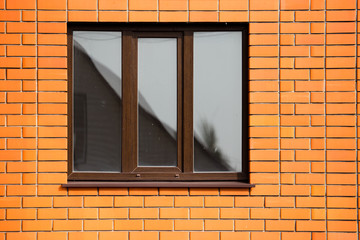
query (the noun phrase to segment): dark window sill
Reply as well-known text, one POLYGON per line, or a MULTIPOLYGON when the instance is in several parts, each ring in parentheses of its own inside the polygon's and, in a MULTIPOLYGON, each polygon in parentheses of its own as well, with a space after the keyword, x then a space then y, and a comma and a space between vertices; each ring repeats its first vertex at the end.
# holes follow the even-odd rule
POLYGON ((70 181, 67 183, 60 186, 67 188, 87 188, 102 187, 106 188, 129 187, 153 188, 189 188, 231 188, 250 188, 255 187, 255 184, 251 184, 247 183, 232 181, 220 181, 198 182, 140 182, 105 182, 75 181, 70 181))

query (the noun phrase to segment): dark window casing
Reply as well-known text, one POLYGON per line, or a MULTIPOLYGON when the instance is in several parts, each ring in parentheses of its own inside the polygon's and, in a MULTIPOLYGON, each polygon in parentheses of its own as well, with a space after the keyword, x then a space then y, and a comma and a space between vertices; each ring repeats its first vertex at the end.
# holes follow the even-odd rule
MULTIPOLYGON (((155 181, 177 182, 182 181, 200 182, 213 181, 230 181, 249 182, 248 158, 249 160, 248 130, 248 23, 242 23, 105 23, 68 23, 68 60, 69 98, 68 111, 69 115, 68 168, 68 181, 124 181, 128 182, 155 181), (241 88, 239 92, 241 99, 241 112, 242 116, 241 125, 241 171, 237 172, 229 171, 194 171, 194 152, 199 151, 201 143, 194 138, 193 110, 194 106, 194 32, 230 32, 235 31, 242 33, 241 52, 241 88), (151 167, 151 160, 145 167, 138 164, 139 148, 139 118, 146 118, 145 124, 158 122, 138 104, 138 38, 175 38, 177 43, 176 47, 177 73, 177 126, 176 141, 170 144, 171 138, 166 135, 165 127, 159 125, 159 134, 166 139, 169 149, 173 146, 176 151, 176 166, 163 167, 155 165, 151 167), (89 71, 93 63, 88 59, 84 70, 89 72, 85 83, 79 83, 83 73, 78 74, 80 63, 79 57, 74 55, 76 51, 73 39, 73 33, 78 31, 121 32, 121 100, 112 92, 106 84, 92 83, 90 78, 98 73, 89 71), (102 151, 101 146, 107 146, 102 157, 97 157, 93 154, 87 156, 88 149, 90 148, 88 135, 92 133, 89 109, 87 106, 92 99, 83 94, 79 94, 77 88, 85 88, 87 82, 97 89, 89 90, 88 94, 97 92, 106 96, 104 102, 109 103, 102 114, 103 119, 99 118, 99 126, 111 127, 112 131, 107 130, 107 135, 105 139, 98 138, 101 142, 94 144, 100 147, 98 151, 102 151), (108 118, 116 121, 110 122, 102 122, 108 118), (96 165, 85 165, 87 161, 96 165), (76 142, 73 136, 76 132, 76 142)), ((205 151, 202 155, 209 155, 209 158, 214 158, 214 154, 205 151)))

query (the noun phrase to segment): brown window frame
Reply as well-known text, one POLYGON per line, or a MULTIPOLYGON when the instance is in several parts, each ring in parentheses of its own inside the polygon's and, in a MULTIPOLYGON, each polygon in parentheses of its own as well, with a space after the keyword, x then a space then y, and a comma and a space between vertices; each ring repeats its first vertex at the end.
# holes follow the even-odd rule
POLYGON ((69 101, 68 108, 68 131, 69 135, 68 148, 68 181, 102 181, 135 182, 163 181, 168 182, 186 182, 233 181, 245 183, 249 182, 249 173, 248 116, 249 112, 248 105, 248 23, 68 23, 68 97, 69 101), (74 172, 73 167, 73 144, 72 140, 73 132, 73 78, 72 74, 73 68, 73 31, 122 31, 122 37, 122 124, 122 151, 121 155, 122 173, 96 172, 74 172), (242 172, 193 172, 193 64, 193 33, 197 31, 242 31, 242 93, 242 116, 242 172), (137 167, 137 111, 133 110, 138 108, 137 95, 137 37, 174 37, 178 39, 177 43, 178 61, 177 102, 178 108, 177 112, 178 132, 177 146, 178 152, 178 167, 137 167))

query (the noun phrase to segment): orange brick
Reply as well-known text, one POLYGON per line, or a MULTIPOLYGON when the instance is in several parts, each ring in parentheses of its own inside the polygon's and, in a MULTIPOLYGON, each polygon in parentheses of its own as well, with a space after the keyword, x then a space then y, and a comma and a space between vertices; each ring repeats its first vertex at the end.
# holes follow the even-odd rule
POLYGON ((6 8, 9 9, 35 9, 36 6, 35 1, 36 0, 10 0, 6 1, 6 8))
POLYGON ((233 230, 234 222, 233 220, 205 220, 205 231, 211 231, 215 230, 220 231, 233 230))
POLYGON ((239 11, 235 12, 227 11, 222 11, 221 13, 220 11, 219 21, 222 22, 240 22, 247 21, 248 17, 248 12, 244 11, 238 12, 239 11))
POLYGON ((295 180, 297 184, 324 184, 324 175, 322 174, 296 174, 296 180, 295 180))
POLYGON ((122 1, 106 0, 99 0, 99 10, 125 10, 127 9, 127 5, 126 2, 122 1))
POLYGON ((232 197, 205 197, 205 207, 233 207, 234 205, 234 198, 232 197))
POLYGON ((278 32, 278 24, 276 23, 254 23, 250 24, 250 30, 249 28, 250 34, 257 33, 265 33, 274 34, 278 32))
POLYGON ((36 238, 36 234, 35 232, 31 233, 33 232, 10 232, 6 234, 8 240, 16 240, 20 239, 35 240, 36 238))
POLYGON ((50 231, 51 229, 51 220, 26 220, 22 222, 22 227, 23 231, 50 231))
POLYGON ((175 207, 203 207, 204 205, 204 197, 193 197, 188 196, 184 197, 180 196, 176 196, 175 199, 175 207))
MULTIPOLYGON (((21 205, 21 198, 19 197, 14 197, 8 198, 9 197, 5 198, 0 198, 0 203, 3 208, 16 208, 14 207, 19 208, 21 205)), ((26 199, 25 197, 24 199, 26 199)))
POLYGON ((311 237, 311 233, 305 232, 282 232, 281 235, 283 240, 308 240, 312 239, 311 237))
POLYGON ((129 239, 132 240, 141 240, 145 239, 154 240, 158 240, 158 235, 160 235, 156 232, 130 232, 129 235, 129 239))
MULTIPOLYGON (((67 104, 55 104, 57 105, 51 104, 39 104, 38 107, 38 113, 41 114, 66 114, 67 112, 67 104)), ((61 118, 59 117, 61 116, 56 116, 57 119, 61 118)), ((51 120, 55 121, 54 119, 51 120)), ((56 125, 58 125, 57 123, 56 125)))
MULTIPOLYGON (((251 46, 249 49, 250 58, 251 57, 274 57, 278 56, 278 49, 277 47, 269 46, 251 46)), ((281 49, 283 49, 282 47, 281 49)))
POLYGON ((135 11, 131 11, 133 12, 129 12, 129 21, 134 22, 153 22, 157 21, 157 12, 148 12, 142 11, 144 12, 135 11))
POLYGON ((249 108, 250 114, 277 114, 279 110, 277 104, 249 104, 249 108))
POLYGON ((143 197, 129 197, 125 196, 123 197, 115 197, 115 207, 142 207, 143 205, 143 197))
POLYGON ((54 195, 56 196, 65 195, 67 194, 67 190, 59 185, 38 185, 38 195, 54 195))
POLYGON ((14 58, 4 57, 6 58, 1 57, 0 60, 0 67, 9 68, 19 68, 21 64, 21 59, 19 58, 14 58))
POLYGON ((326 38, 326 42, 328 45, 347 44, 355 44, 355 34, 328 34, 326 38))
POLYGON ((43 9, 50 10, 65 10, 66 8, 66 1, 64 0, 57 1, 53 1, 39 0, 37 3, 38 9, 45 10, 43 9))
POLYGON ((356 198, 342 197, 331 197, 327 198, 327 206, 330 208, 356 208, 356 198))
POLYGON ((52 206, 52 198, 50 197, 24 197, 23 200, 23 207, 30 207, 41 208, 48 207, 48 208, 52 206))
POLYGON ((309 22, 324 21, 325 17, 325 13, 324 12, 306 11, 298 11, 296 12, 295 13, 295 19, 296 21, 305 22, 309 22))
POLYGON ((357 236, 356 237, 356 233, 339 233, 329 232, 328 235, 328 239, 331 240, 336 240, 345 239, 352 240, 356 240, 357 236))
POLYGON ((36 21, 36 16, 35 11, 22 11, 22 19, 23 21, 27 21, 31 22, 36 21))
MULTIPOLYGON (((38 43, 41 44, 62 45, 66 45, 67 41, 66 34, 38 34, 38 43)), ((53 14, 53 11, 50 13, 53 14)))
POLYGON ((82 229, 82 221, 80 220, 54 220, 53 223, 53 230, 58 231, 78 231, 82 229))
POLYGON ((159 188, 159 195, 172 195, 170 196, 179 195, 177 196, 184 195, 188 195, 188 188, 159 188))
POLYGON ((69 0, 68 3, 68 9, 71 10, 95 10, 97 7, 97 1, 95 0, 69 0))
POLYGON ((289 185, 284 185, 282 186, 281 187, 281 194, 284 195, 300 196, 301 195, 309 195, 310 193, 310 187, 305 185, 293 185, 295 186, 289 185))
POLYGON ((10 102, 21 102, 19 103, 26 102, 36 102, 36 93, 30 92, 15 92, 13 93, 8 93, 7 97, 7 101, 10 102))
POLYGON ((324 44, 324 42, 325 38, 323 34, 297 34, 295 38, 295 44, 298 45, 320 45, 324 44))
POLYGON ((129 2, 129 10, 157 10, 157 2, 153 0, 148 1, 140 0, 133 0, 129 2))
POLYGON ((63 208, 56 208, 54 209, 44 208, 42 209, 38 209, 38 219, 66 219, 67 217, 67 209, 63 208))
POLYGON ((81 197, 54 197, 54 207, 82 207, 83 198, 81 197))
POLYGON ((310 209, 281 209, 281 218, 284 219, 295 219, 293 220, 302 219, 310 219, 310 215, 311 213, 310 209))
POLYGON ((278 44, 278 36, 275 34, 269 35, 271 34, 265 36, 267 37, 265 39, 263 35, 250 35, 249 38, 250 45, 273 45, 278 44))
POLYGON ((336 22, 328 22, 326 28, 327 33, 354 33, 356 29, 356 27, 355 23, 351 22, 340 22, 342 23, 336 22))
POLYGON ((114 226, 115 230, 124 230, 128 231, 135 230, 143 230, 143 220, 114 220, 114 226))
POLYGON ((85 231, 89 231, 96 230, 96 231, 103 230, 112 230, 113 221, 111 220, 84 220, 84 229, 85 231))
POLYGON ((355 232, 357 228, 357 221, 328 221, 328 231, 345 232, 355 232))
POLYGON ((99 14, 99 21, 102 22, 122 22, 127 21, 127 14, 126 12, 106 11, 100 11, 99 14))
POLYGON ((341 2, 339 2, 335 0, 330 0, 326 2, 326 8, 329 9, 355 9, 356 7, 356 1, 354 0, 345 0, 341 2))
POLYGON ((59 80, 63 79, 67 79, 67 70, 65 69, 42 69, 38 70, 38 78, 41 79, 59 79, 59 80))
POLYGON ((69 209, 69 219, 96 219, 98 216, 98 210, 95 208, 71 208, 73 209, 69 209))
POLYGON ((70 11, 72 12, 68 12, 68 20, 71 21, 75 22, 78 21, 96 21, 97 19, 97 13, 93 11, 70 11))
POLYGON ((260 231, 264 230, 264 220, 235 220, 235 230, 250 231, 260 231))
POLYGON ((7 195, 10 196, 26 196, 35 195, 36 193, 36 186, 28 185, 8 185, 7 188, 7 195))
POLYGON ((309 24, 307 23, 281 23, 280 26, 280 32, 281 34, 292 33, 309 33, 309 24))
POLYGON ((145 220, 144 223, 144 230, 157 230, 155 231, 164 230, 172 230, 173 228, 173 221, 171 220, 145 220))
POLYGON ((203 220, 175 220, 174 226, 174 230, 178 231, 179 230, 193 231, 198 230, 203 230, 203 220))
POLYGON ((99 239, 97 237, 98 234, 95 232, 69 232, 69 240, 75 240, 82 239, 91 240, 95 240, 99 239))
POLYGON ((278 163, 276 162, 251 162, 250 165, 250 172, 278 172, 278 163))
POLYGON ((196 218, 200 219, 205 218, 205 219, 212 218, 219 218, 219 209, 215 208, 191 208, 190 211, 190 218, 196 218))
POLYGON ((272 0, 250 0, 249 5, 250 10, 278 10, 278 5, 279 5, 278 1, 272 0))
POLYGON ((53 138, 55 139, 47 138, 41 138, 43 139, 38 139, 38 148, 41 149, 65 149, 67 146, 67 139, 53 138))
POLYGON ((187 232, 160 232, 160 239, 165 240, 188 240, 189 238, 189 233, 187 232))
POLYGON ((85 200, 84 205, 86 207, 112 207, 113 205, 113 197, 85 197, 84 202, 85 200))
POLYGON ((34 162, 9 162, 7 165, 7 172, 36 172, 36 163, 34 162))
POLYGON ((35 79, 36 77, 36 70, 34 69, 7 69, 7 78, 10 79, 35 79))
POLYGON ((301 56, 309 56, 309 47, 307 46, 282 46, 280 50, 280 56, 286 56, 290 57, 301 56))
POLYGON ((45 240, 49 239, 56 240, 63 240, 67 239, 67 233, 65 232, 40 232, 36 233, 38 234, 38 240, 45 240))
MULTIPOLYGON (((278 12, 274 11, 265 12, 261 11, 251 11, 250 14, 250 21, 253 22, 276 22, 278 19, 278 12)), ((252 27, 255 24, 251 24, 252 27)))
POLYGON ((36 209, 7 209, 6 212, 6 219, 35 219, 36 217, 36 209))
POLYGON ((273 80, 278 79, 278 71, 274 69, 275 70, 269 69, 265 70, 265 69, 258 70, 252 69, 254 70, 250 70, 250 80, 273 80))
POLYGON ((295 229, 295 221, 293 220, 265 220, 265 230, 268 231, 294 231, 295 229))
POLYGON ((7 33, 35 33, 36 26, 35 23, 27 22, 8 22, 7 25, 7 33))
POLYGON ((145 197, 145 207, 169 207, 173 206, 173 197, 145 197))
POLYGON ((58 171, 66 172, 67 170, 67 162, 63 161, 65 162, 44 162, 38 163, 38 172, 60 172, 58 171))
POLYGON ((244 208, 245 209, 241 209, 233 208, 235 209, 225 208, 221 208, 220 211, 220 218, 224 219, 228 218, 233 219, 248 219, 249 217, 249 210, 244 208))
POLYGON ((237 1, 233 0, 222 0, 224 1, 220 1, 220 5, 219 6, 220 10, 248 10, 248 1, 242 0, 237 1))
POLYGON ((304 220, 300 220, 296 222, 296 227, 298 231, 325 231, 325 222, 323 221, 312 221, 304 220))
POLYGON ((51 174, 41 173, 43 174, 38 174, 38 183, 41 184, 62 184, 67 182, 67 174, 63 173, 56 174, 52 173, 51 174))
POLYGON ((253 196, 260 195, 277 195, 279 192, 278 185, 276 189, 276 186, 268 185, 259 185, 255 188, 253 188, 250 190, 250 194, 253 196))
POLYGON ((184 218, 188 218, 189 216, 189 212, 187 208, 160 208, 160 218, 175 218, 179 219, 184 218))
POLYGON ((127 240, 128 238, 128 233, 126 232, 99 232, 99 240, 115 239, 122 240, 127 240))
POLYGON ((274 174, 264 173, 265 174, 259 173, 261 174, 257 173, 255 174, 251 174, 250 177, 251 182, 255 184, 277 184, 279 182, 279 178, 278 174, 272 173, 274 174))
POLYGON ((301 2, 294 0, 283 0, 280 2, 281 8, 281 10, 305 10, 309 9, 309 2, 305 2, 299 1, 301 2))
POLYGON ((280 238, 280 233, 278 232, 251 232, 250 235, 252 240, 259 240, 264 239, 279 240, 280 238))
POLYGON ((218 18, 218 16, 217 12, 213 11, 202 11, 204 12, 197 11, 194 11, 190 12, 190 22, 204 22, 202 21, 211 22, 216 22, 218 18))
POLYGON ((100 208, 99 214, 101 219, 112 219, 127 218, 128 216, 128 210, 123 208, 100 208))
POLYGON ((158 218, 159 214, 159 210, 155 208, 130 208, 129 215, 130 213, 130 218, 158 218))
POLYGON ((20 231, 21 223, 21 221, 1 221, 0 224, 0 231, 7 232, 20 231))
POLYGON ((280 213, 279 209, 269 209, 271 208, 263 209, 257 209, 253 208, 255 209, 250 209, 250 218, 253 219, 274 219, 279 218, 280 214, 280 213))

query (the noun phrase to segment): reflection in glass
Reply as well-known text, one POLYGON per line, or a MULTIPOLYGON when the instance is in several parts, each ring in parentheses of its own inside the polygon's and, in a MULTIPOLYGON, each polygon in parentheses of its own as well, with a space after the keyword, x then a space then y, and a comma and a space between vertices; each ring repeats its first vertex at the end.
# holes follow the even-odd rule
POLYGON ((224 171, 241 172, 241 136, 242 102, 241 98, 242 70, 242 49, 241 32, 195 32, 194 35, 194 167, 195 171, 224 171))
POLYGON ((121 95, 121 32, 100 32, 74 31, 73 36, 73 98, 73 125, 74 171, 121 171, 121 110, 122 106, 121 95))
POLYGON ((139 113, 138 120, 138 133, 139 137, 138 144, 138 166, 177 166, 177 69, 177 38, 138 38, 138 97, 139 104, 138 109, 139 113))

